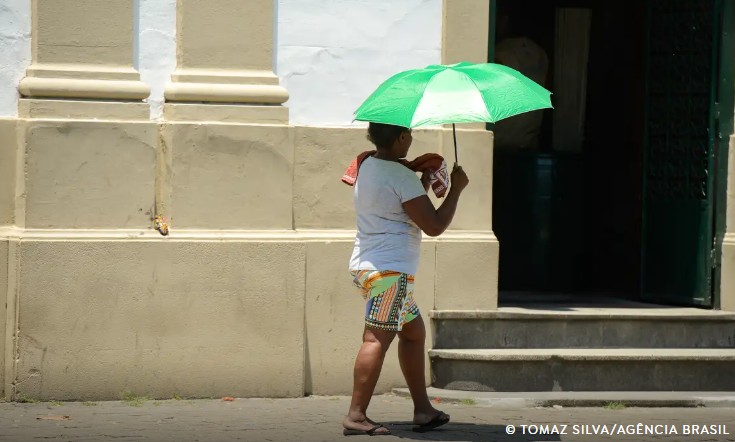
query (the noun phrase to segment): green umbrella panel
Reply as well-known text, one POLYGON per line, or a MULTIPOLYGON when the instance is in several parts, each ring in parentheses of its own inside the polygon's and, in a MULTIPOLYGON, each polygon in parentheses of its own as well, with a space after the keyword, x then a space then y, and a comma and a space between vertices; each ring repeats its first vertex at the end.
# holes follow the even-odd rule
MULTIPOLYGON (((354 120, 384 123, 410 128, 432 125, 479 122, 494 122, 526 112, 551 107, 550 92, 516 70, 506 66, 492 63, 474 64, 464 62, 452 65, 430 65, 423 69, 408 70, 394 75, 379 86, 355 112, 354 120)), ((455 133, 455 158, 456 154, 456 137, 455 133)))

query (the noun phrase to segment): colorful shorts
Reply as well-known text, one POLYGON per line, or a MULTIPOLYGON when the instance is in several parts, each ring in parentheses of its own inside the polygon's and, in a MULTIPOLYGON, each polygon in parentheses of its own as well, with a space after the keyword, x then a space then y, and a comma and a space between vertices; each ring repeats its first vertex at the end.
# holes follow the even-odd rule
POLYGON ((396 332, 401 331, 404 325, 420 315, 419 309, 414 300, 413 296, 414 276, 403 273, 390 271, 361 270, 352 272, 354 284, 361 290, 363 295, 367 300, 365 320, 367 326, 384 330, 396 332))

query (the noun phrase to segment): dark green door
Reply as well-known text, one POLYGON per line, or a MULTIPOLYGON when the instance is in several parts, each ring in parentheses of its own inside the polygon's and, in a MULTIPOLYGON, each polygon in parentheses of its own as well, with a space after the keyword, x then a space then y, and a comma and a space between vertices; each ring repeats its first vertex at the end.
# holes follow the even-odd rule
POLYGON ((715 167, 717 108, 715 104, 717 92, 721 0, 648 0, 647 85, 647 115, 644 160, 644 177, 642 263, 642 296, 645 301, 681 305, 712 306, 714 239, 715 167))

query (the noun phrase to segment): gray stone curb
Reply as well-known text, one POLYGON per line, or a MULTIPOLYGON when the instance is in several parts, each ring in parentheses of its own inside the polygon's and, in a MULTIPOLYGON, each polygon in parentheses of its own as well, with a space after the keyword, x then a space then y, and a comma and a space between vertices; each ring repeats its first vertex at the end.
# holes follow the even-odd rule
MULTIPOLYGON (((431 399, 449 403, 463 403, 481 406, 499 408, 526 408, 559 406, 564 407, 602 407, 621 404, 627 407, 666 408, 711 407, 735 407, 735 392, 659 392, 655 391, 615 392, 481 392, 437 389, 429 387, 428 394, 431 399)), ((398 396, 405 397, 411 396, 407 388, 396 388, 391 391, 398 396)))

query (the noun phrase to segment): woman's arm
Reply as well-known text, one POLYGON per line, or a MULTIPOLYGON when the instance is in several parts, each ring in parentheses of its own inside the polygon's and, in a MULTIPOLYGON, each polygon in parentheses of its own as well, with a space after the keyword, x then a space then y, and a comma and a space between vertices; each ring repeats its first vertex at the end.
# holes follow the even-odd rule
POLYGON ((435 208, 427 195, 423 195, 403 203, 403 207, 407 214, 421 230, 428 235, 433 237, 441 235, 450 225, 456 211, 459 198, 462 192, 468 184, 469 180, 461 167, 455 164, 450 180, 451 187, 444 201, 438 209, 435 208))

